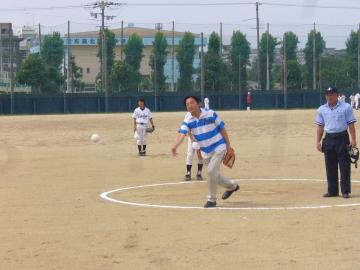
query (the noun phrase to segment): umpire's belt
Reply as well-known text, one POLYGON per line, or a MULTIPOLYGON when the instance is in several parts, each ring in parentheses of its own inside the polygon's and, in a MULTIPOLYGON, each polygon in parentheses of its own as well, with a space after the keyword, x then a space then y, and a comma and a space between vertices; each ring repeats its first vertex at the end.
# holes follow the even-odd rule
POLYGON ((338 138, 348 136, 348 133, 346 129, 345 131, 337 133, 326 133, 325 138, 338 138))

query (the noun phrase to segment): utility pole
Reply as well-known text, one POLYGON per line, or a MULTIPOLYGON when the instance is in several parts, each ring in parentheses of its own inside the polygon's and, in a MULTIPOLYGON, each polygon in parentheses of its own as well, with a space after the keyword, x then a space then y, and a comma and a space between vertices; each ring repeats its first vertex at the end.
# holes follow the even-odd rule
POLYGON ((287 63, 286 46, 286 33, 284 33, 283 40, 283 62, 284 72, 284 82, 283 86, 284 94, 284 109, 287 109, 287 63))
POLYGON ((313 37, 313 90, 316 90, 316 31, 315 24, 314 22, 313 37))
POLYGON ((266 78, 266 90, 270 91, 270 74, 269 57, 269 23, 267 23, 267 40, 266 57, 266 71, 267 69, 266 78))
POLYGON ((14 48, 13 36, 13 32, 12 27, 11 25, 9 41, 10 51, 10 81, 11 99, 11 114, 14 114, 14 69, 13 65, 14 59, 14 53, 13 46, 14 48))
POLYGON ((70 93, 72 92, 72 88, 71 81, 72 78, 71 73, 72 75, 71 68, 71 63, 70 46, 70 41, 71 43, 70 34, 70 21, 68 21, 67 38, 67 87, 67 91, 65 92, 70 93))
POLYGON ((357 57, 358 61, 358 91, 360 88, 360 25, 359 23, 358 36, 358 59, 357 57))
POLYGON ((258 2, 256 2, 256 21, 257 27, 256 25, 257 33, 257 58, 258 62, 257 69, 257 73, 258 87, 260 87, 260 80, 261 74, 260 76, 261 71, 260 66, 260 50, 259 46, 260 40, 260 35, 259 30, 260 32, 259 17, 259 7, 260 3, 258 2))
POLYGON ((174 67, 175 63, 175 24, 173 20, 172 22, 172 79, 171 90, 174 91, 175 91, 175 65, 174 67))
POLYGON ((2 80, 4 76, 3 69, 3 39, 2 35, 1 31, 2 32, 0 28, 0 81, 2 80))
POLYGON ((242 107, 242 91, 241 78, 242 80, 241 75, 241 55, 239 52, 239 58, 238 56, 239 64, 239 71, 238 78, 239 82, 238 86, 239 96, 239 109, 243 108, 242 107))
POLYGON ((220 55, 222 58, 223 48, 223 32, 222 30, 223 26, 222 22, 220 22, 220 55))
POLYGON ((124 28, 123 21, 121 21, 121 56, 120 58, 122 62, 123 60, 123 46, 124 32, 124 28))
POLYGON ((204 69, 205 65, 204 60, 204 44, 203 31, 201 34, 201 86, 201 101, 205 100, 204 99, 204 92, 205 74, 204 69))
POLYGON ((97 2, 87 6, 93 9, 95 9, 99 8, 102 11, 99 13, 94 13, 92 12, 90 13, 96 20, 99 14, 101 17, 101 39, 102 49, 101 53, 102 57, 101 66, 101 89, 102 91, 105 95, 105 112, 109 111, 108 88, 108 81, 107 83, 108 78, 107 61, 107 50, 106 45, 107 43, 105 29, 105 19, 108 20, 115 18, 115 16, 105 16, 105 9, 108 7, 119 6, 124 5, 120 3, 110 2, 102 0, 97 2))
POLYGON ((41 28, 41 24, 38 24, 38 28, 39 38, 39 53, 41 53, 42 45, 42 41, 41 28))

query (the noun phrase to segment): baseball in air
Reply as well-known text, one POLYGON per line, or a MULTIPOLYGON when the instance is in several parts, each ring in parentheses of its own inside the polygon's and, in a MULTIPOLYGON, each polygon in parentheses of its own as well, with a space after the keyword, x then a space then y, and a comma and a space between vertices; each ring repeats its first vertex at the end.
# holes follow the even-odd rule
POLYGON ((91 138, 92 142, 96 143, 100 141, 100 139, 101 139, 99 134, 98 134, 95 133, 91 135, 91 138))
POLYGON ((192 142, 192 148, 196 150, 200 149, 200 144, 199 146, 198 142, 192 142))

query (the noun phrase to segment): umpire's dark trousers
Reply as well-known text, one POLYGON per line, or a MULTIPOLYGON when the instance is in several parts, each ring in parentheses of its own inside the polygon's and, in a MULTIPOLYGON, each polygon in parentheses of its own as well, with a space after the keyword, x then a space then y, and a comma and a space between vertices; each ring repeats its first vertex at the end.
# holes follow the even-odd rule
POLYGON ((326 134, 323 140, 322 145, 322 149, 324 153, 325 159, 326 170, 328 187, 328 193, 334 195, 339 194, 338 179, 338 167, 339 165, 341 176, 341 190, 342 194, 351 193, 351 182, 350 184, 351 169, 350 156, 349 156, 347 147, 350 144, 348 132, 344 131, 345 132, 338 133, 326 134))

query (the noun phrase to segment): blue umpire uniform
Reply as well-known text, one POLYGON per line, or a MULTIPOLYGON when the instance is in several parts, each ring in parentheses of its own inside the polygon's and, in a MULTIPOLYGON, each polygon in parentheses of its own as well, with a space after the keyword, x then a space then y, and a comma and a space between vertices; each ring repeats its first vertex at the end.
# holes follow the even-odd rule
MULTIPOLYGON (((342 193, 344 198, 348 198, 351 192, 351 188, 350 175, 351 177, 350 157, 348 153, 348 147, 350 143, 349 135, 347 130, 350 125, 356 122, 351 105, 347 103, 337 102, 335 106, 330 106, 328 102, 318 108, 316 119, 316 124, 321 127, 323 127, 323 131, 325 131, 325 135, 322 140, 321 149, 324 154, 325 160, 328 190, 324 197, 339 196, 338 177, 338 167, 340 168, 341 178, 341 182, 340 184, 342 193)), ((331 87, 326 90, 326 94, 339 93, 335 87, 331 87)))

